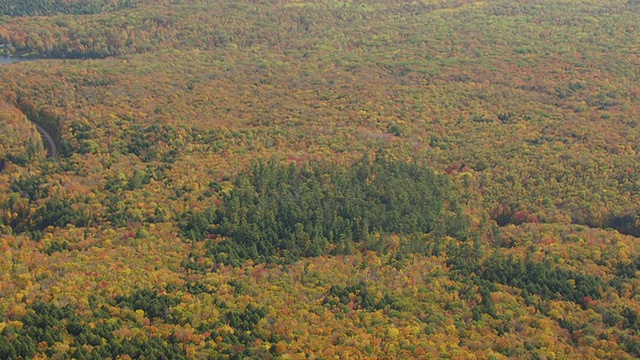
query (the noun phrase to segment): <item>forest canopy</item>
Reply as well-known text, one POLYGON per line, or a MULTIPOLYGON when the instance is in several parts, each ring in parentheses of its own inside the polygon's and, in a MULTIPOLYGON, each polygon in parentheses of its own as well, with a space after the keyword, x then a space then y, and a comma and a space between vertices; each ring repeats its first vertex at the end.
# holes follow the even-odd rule
POLYGON ((445 177, 436 175, 425 166, 377 157, 373 160, 363 159, 345 169, 331 164, 280 164, 273 160, 252 166, 249 173, 237 175, 230 193, 224 196, 219 209, 188 215, 181 231, 192 240, 201 240, 214 235, 230 239, 221 241, 212 240, 209 250, 217 262, 239 264, 239 260, 269 260, 279 256, 295 261, 302 257, 336 254, 347 254, 355 248, 351 242, 361 243, 365 247, 375 242, 375 236, 381 234, 415 235, 432 233, 438 227, 447 231, 439 235, 452 235, 464 240, 468 237, 470 222, 450 199, 450 185, 445 177), (457 209, 457 214, 446 218, 442 216, 444 208, 450 213, 457 209))
POLYGON ((73 358, 269 359, 286 358, 632 359, 640 357, 640 161, 640 30, 638 1, 462 0, 398 1, 89 0, 11 1, 0 4, 0 149, 0 359, 73 358))

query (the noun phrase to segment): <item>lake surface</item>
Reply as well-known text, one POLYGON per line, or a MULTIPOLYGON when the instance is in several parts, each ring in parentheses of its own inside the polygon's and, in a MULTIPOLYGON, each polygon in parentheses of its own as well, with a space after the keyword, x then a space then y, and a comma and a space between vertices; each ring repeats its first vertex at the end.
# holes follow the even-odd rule
POLYGON ((30 58, 20 57, 16 57, 0 56, 0 64, 9 64, 19 62, 31 61, 35 59, 30 58))

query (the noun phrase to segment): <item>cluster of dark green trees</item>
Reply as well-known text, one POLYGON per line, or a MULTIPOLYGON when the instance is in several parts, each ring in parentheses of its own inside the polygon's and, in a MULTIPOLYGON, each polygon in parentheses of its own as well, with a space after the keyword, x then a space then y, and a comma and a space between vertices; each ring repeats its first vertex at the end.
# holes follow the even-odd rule
POLYGON ((35 302, 31 307, 30 311, 22 318, 23 328, 15 328, 11 326, 5 327, 0 338, 0 358, 7 359, 30 358, 36 354, 37 345, 41 342, 46 342, 49 346, 62 341, 62 332, 53 330, 59 328, 65 328, 65 320, 74 316, 74 308, 70 306, 59 307, 49 303, 39 302, 35 302))
POLYGON ((494 256, 487 260, 481 274, 483 279, 493 282, 512 286, 521 289, 530 294, 539 294, 544 300, 555 299, 568 300, 585 306, 589 299, 601 299, 603 282, 598 278, 547 264, 536 262, 531 259, 516 259, 512 257, 494 256))
POLYGON ((150 289, 141 289, 128 296, 117 296, 115 299, 118 307, 127 308, 135 310, 143 310, 146 316, 151 319, 158 318, 166 320, 170 312, 172 307, 180 303, 179 299, 174 298, 164 295, 158 294, 158 292, 150 289))
MULTIPOLYGON (((115 358, 122 355, 129 355, 135 358, 172 359, 182 359, 187 358, 178 340, 172 337, 167 338, 153 337, 148 339, 132 338, 117 339, 113 331, 120 329, 124 322, 120 319, 112 319, 109 311, 102 307, 95 307, 91 318, 77 316, 75 307, 68 305, 61 307, 54 304, 37 301, 27 309, 27 313, 22 319, 23 327, 6 326, 0 334, 0 359, 17 359, 32 358, 38 354, 51 356, 55 353, 53 345, 62 342, 64 337, 69 336, 73 337, 71 356, 75 359, 94 359, 115 358), (38 345, 45 341, 49 347, 43 349, 38 345), (88 350, 83 345, 89 345, 94 349, 88 350), (90 327, 89 320, 94 324, 90 327)), ((139 290, 130 296, 116 298, 116 305, 123 308, 142 309, 152 317, 165 317, 170 306, 176 305, 180 301, 158 294, 154 290, 139 290)))
MULTIPOLYGON (((235 332, 224 334, 225 343, 234 344, 238 344, 251 345, 256 339, 260 339, 264 341, 274 340, 269 338, 258 329, 257 324, 269 313, 265 307, 260 307, 250 304, 242 311, 228 311, 224 317, 224 322, 233 328, 235 332)), ((212 332, 210 336, 214 338, 218 336, 217 332, 212 332)))
MULTIPOLYGON (((615 278, 606 283, 599 278, 560 267, 548 259, 540 263, 530 258, 518 258, 507 256, 499 250, 487 257, 479 256, 478 249, 468 242, 461 246, 451 245, 446 249, 449 256, 448 264, 457 278, 468 285, 460 290, 460 296, 468 301, 474 301, 475 295, 480 293, 482 300, 473 307, 473 316, 477 321, 484 313, 503 322, 494 329, 499 333, 510 331, 506 319, 496 309, 490 294, 498 290, 497 284, 507 285, 522 290, 522 295, 526 303, 535 307, 542 313, 549 315, 549 301, 556 300, 572 301, 586 309, 594 301, 601 299, 607 291, 620 293, 623 285, 631 278, 635 278, 636 271, 640 270, 640 259, 618 265, 618 271, 615 278), (533 295, 539 296, 539 300, 534 299, 533 295)), ((640 331, 639 323, 640 315, 629 306, 623 308, 603 310, 603 321, 609 326, 635 334, 640 331)), ((640 343, 626 333, 620 332, 620 344, 624 350, 636 356, 640 356, 640 343)), ((570 332, 583 331, 584 329, 573 321, 560 319, 559 324, 570 332)))
POLYGON ((366 248, 376 242, 376 234, 419 234, 430 233, 441 228, 448 234, 461 238, 468 236, 469 219, 458 210, 449 195, 450 186, 447 179, 418 164, 388 159, 380 155, 373 160, 364 158, 348 168, 324 163, 285 164, 275 161, 255 164, 248 172, 241 174, 235 179, 233 191, 223 197, 221 208, 197 213, 187 213, 181 225, 183 235, 197 241, 209 238, 208 253, 220 263, 237 264, 246 259, 261 261, 295 260, 305 256, 319 256, 331 253, 347 254, 358 248, 366 248), (226 239, 222 241, 213 241, 215 237, 226 239), (448 215, 442 217, 445 207, 448 215))
MULTIPOLYGON (((185 359, 186 355, 181 345, 183 341, 174 336, 164 337, 150 337, 146 339, 135 337, 117 338, 114 332, 124 326, 127 319, 113 318, 108 309, 104 305, 96 306, 95 301, 90 301, 93 312, 92 316, 77 316, 75 306, 69 305, 60 307, 52 303, 37 301, 27 308, 27 314, 18 320, 23 322, 23 327, 6 326, 0 333, 0 358, 9 360, 31 358, 37 355, 51 356, 55 353, 53 349, 54 344, 63 342, 63 338, 72 337, 70 356, 75 359, 93 359, 116 358, 123 355, 128 355, 134 358, 161 359, 185 359), (39 346, 43 341, 49 345, 46 349, 39 346)), ((197 330, 202 333, 207 332, 210 339, 220 340, 228 345, 223 352, 232 359, 240 359, 246 356, 254 358, 270 358, 274 349, 266 349, 258 354, 249 350, 257 339, 276 343, 279 339, 262 332, 257 324, 268 315, 267 308, 248 304, 244 310, 228 310, 219 320, 209 323, 202 323, 197 330), (232 328, 232 332, 217 333, 216 329, 226 324, 232 328)), ((112 305, 125 309, 144 310, 145 316, 154 321, 163 321, 172 322, 171 308, 180 303, 179 299, 168 296, 151 289, 139 289, 130 295, 116 297, 112 305)), ((221 309, 227 305, 220 304, 221 309)))
POLYGON ((93 218, 87 214, 77 210, 73 210, 72 204, 84 201, 81 199, 75 201, 64 199, 49 199, 32 214, 29 208, 17 206, 21 203, 18 197, 11 197, 8 203, 8 207, 16 209, 16 216, 10 220, 4 219, 0 219, 0 223, 10 226, 15 233, 28 233, 35 239, 39 239, 42 235, 43 231, 50 226, 58 227, 62 228, 69 224, 80 226, 86 226, 93 218))
POLYGON ((489 293, 495 290, 493 284, 500 284, 512 286, 523 290, 523 295, 527 301, 530 294, 537 294, 544 300, 568 300, 584 306, 590 301, 602 298, 604 284, 602 280, 593 276, 579 273, 559 267, 551 261, 543 262, 537 262, 530 258, 522 259, 504 255, 500 250, 488 257, 480 260, 470 251, 463 246, 457 250, 453 250, 448 261, 449 265, 464 279, 473 279, 481 288, 489 285, 489 293))
MULTIPOLYGON (((541 262, 529 258, 518 258, 507 256, 499 250, 487 257, 479 256, 473 245, 468 243, 461 246, 449 246, 447 252, 449 256, 448 265, 452 267, 452 272, 462 281, 468 283, 469 287, 460 291, 461 297, 470 300, 477 293, 471 289, 476 288, 483 300, 473 308, 474 318, 478 319, 484 313, 498 319, 503 318, 495 309, 495 305, 491 299, 491 293, 497 291, 497 284, 508 285, 522 290, 522 295, 527 305, 534 305, 542 313, 548 315, 548 300, 564 300, 573 302, 587 309, 592 301, 602 299, 604 294, 609 291, 620 293, 624 284, 635 277, 640 268, 640 257, 630 262, 618 264, 616 276, 608 282, 591 275, 562 268, 549 259, 541 262), (538 295, 541 301, 535 301, 532 295, 538 295)), ((640 315, 629 306, 622 309, 606 309, 603 314, 603 320, 608 326, 615 327, 636 334, 640 331, 639 323, 640 315)), ((630 353, 640 357, 640 344, 631 336, 621 333, 621 346, 630 353)), ((567 320, 559 320, 560 325, 571 332, 581 330, 577 324, 567 320)), ((509 327, 505 325, 503 329, 497 328, 497 332, 507 331, 509 327)))
POLYGON ((346 286, 333 285, 330 289, 328 293, 324 298, 322 304, 330 308, 334 308, 340 305, 348 306, 353 301, 352 305, 353 309, 363 309, 369 311, 383 310, 388 307, 394 310, 401 310, 401 308, 394 297, 386 293, 381 299, 376 300, 373 295, 369 292, 367 283, 363 281, 358 282, 358 283, 346 286))
POLYGON ((605 224, 605 227, 616 229, 619 233, 631 235, 636 237, 640 237, 640 209, 635 209, 637 210, 618 214, 617 213, 611 214, 605 224))
POLYGON ((129 355, 134 358, 161 359, 182 359, 186 357, 177 339, 153 337, 145 340, 136 338, 117 339, 113 332, 121 327, 123 323, 119 318, 114 321, 108 321, 111 317, 104 308, 95 308, 92 327, 87 324, 88 318, 82 318, 76 315, 74 306, 68 305, 60 307, 53 304, 37 301, 27 309, 27 315, 20 319, 24 325, 20 327, 6 326, 0 335, 0 358, 9 360, 18 359, 29 359, 39 354, 50 356, 56 354, 52 345, 63 341, 63 336, 71 336, 75 339, 72 344, 71 357, 75 359, 96 359, 115 358, 122 355, 129 355), (43 349, 38 345, 45 341, 49 347, 43 349), (84 345, 91 345, 94 349, 89 351, 84 345))
POLYGON ((126 142, 126 148, 122 149, 123 153, 133 154, 139 157, 144 162, 148 162, 154 160, 160 160, 165 163, 173 163, 179 149, 180 140, 178 140, 178 131, 174 126, 165 124, 159 125, 154 124, 143 128, 136 124, 126 130, 123 138, 126 142), (157 152, 158 143, 167 144, 171 149, 168 153, 160 155, 157 152))
POLYGON ((617 268, 618 270, 616 275, 619 277, 628 279, 631 278, 635 278, 638 271, 640 271, 640 257, 637 258, 630 262, 626 263, 622 263, 618 264, 617 268))

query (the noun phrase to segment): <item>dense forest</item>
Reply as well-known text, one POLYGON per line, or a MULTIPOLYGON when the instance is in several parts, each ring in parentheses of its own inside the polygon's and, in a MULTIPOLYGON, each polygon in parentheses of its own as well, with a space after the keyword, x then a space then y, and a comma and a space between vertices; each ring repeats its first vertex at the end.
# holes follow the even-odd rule
POLYGON ((463 0, 281 1, 176 0, 0 1, 0 53, 29 60, 0 66, 0 359, 62 358, 257 359, 283 358, 640 359, 640 34, 638 1, 463 0), (57 151, 42 139, 41 130, 49 134, 57 151))

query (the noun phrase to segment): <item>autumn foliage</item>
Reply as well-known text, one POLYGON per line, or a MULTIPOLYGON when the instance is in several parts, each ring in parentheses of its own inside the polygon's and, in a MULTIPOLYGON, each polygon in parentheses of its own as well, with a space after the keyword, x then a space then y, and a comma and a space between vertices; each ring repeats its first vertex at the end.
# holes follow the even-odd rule
POLYGON ((628 359, 640 357, 640 241, 640 126, 639 2, 623 0, 591 1, 349 1, 103 0, 0 1, 0 53, 31 60, 0 66, 0 359, 41 358, 229 358, 447 358, 466 359, 515 358, 628 359), (58 150, 55 157, 48 156, 36 126, 50 134, 58 150))

